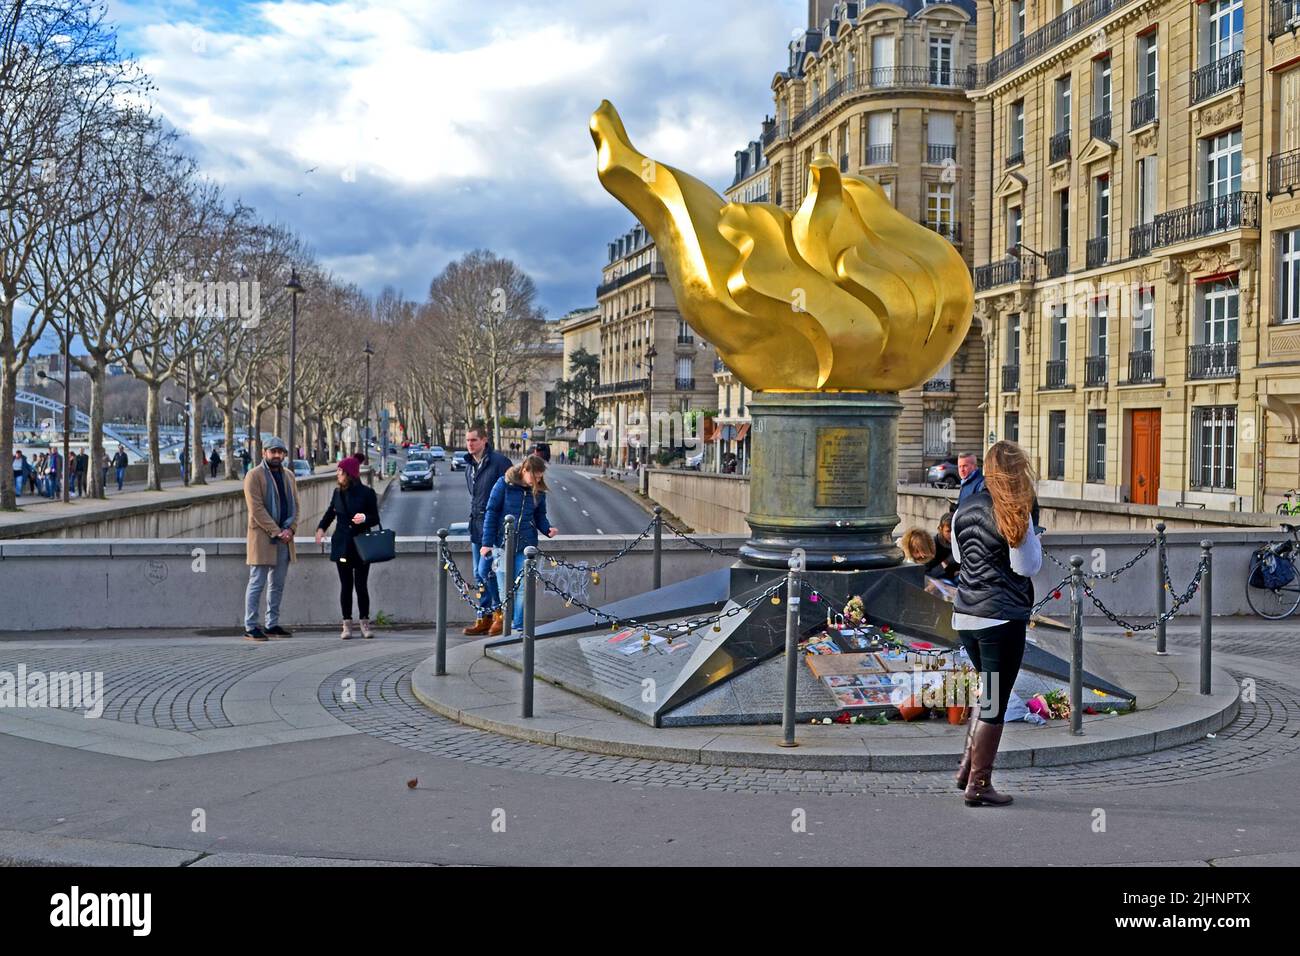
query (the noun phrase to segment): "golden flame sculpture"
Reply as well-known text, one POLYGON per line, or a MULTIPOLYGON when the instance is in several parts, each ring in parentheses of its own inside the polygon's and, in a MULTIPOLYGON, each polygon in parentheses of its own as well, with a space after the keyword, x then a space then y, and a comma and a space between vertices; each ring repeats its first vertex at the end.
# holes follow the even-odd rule
POLYGON ((949 360, 964 338, 972 321, 973 289, 966 265, 948 240, 897 212, 876 182, 842 174, 826 154, 813 158, 807 197, 794 216, 770 203, 729 203, 698 179, 645 157, 634 148, 614 107, 605 100, 591 117, 590 128, 597 150, 600 183, 642 222, 656 242, 682 315, 699 334, 713 344, 739 380, 755 391, 897 391, 921 385, 949 360))

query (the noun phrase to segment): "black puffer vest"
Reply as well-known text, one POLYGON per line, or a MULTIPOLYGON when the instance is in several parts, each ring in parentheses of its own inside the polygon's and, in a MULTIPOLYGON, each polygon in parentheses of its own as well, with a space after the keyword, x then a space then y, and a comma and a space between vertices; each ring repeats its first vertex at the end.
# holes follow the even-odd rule
POLYGON ((969 498, 958 510, 954 518, 954 528, 961 560, 954 606, 957 611, 979 617, 1008 620, 1028 620, 1034 601, 1034 588, 1031 580, 1011 570, 1009 545, 999 531, 994 517, 992 497, 986 490, 969 498))

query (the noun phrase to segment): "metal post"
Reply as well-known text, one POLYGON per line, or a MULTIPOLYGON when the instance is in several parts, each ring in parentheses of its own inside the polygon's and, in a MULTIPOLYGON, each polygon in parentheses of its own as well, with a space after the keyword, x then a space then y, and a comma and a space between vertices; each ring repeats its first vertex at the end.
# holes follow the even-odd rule
POLYGON ((653 588, 658 590, 662 585, 662 508, 657 505, 653 508, 654 516, 654 549, 653 572, 653 588))
POLYGON ((1212 551, 1213 543, 1208 539, 1203 539, 1200 543, 1205 569, 1201 584, 1200 682, 1200 695, 1211 695, 1211 629, 1212 607, 1212 551))
POLYGON ((536 599, 534 574, 538 552, 537 548, 529 546, 525 551, 525 559, 523 641, 522 680, 522 717, 530 719, 533 715, 534 661, 535 606, 536 599))
MULTIPOLYGON (((1167 547, 1165 534, 1166 526, 1164 522, 1157 522, 1155 526, 1157 543, 1156 548, 1157 560, 1156 577, 1157 581, 1156 600, 1156 611, 1158 619, 1163 618, 1167 609, 1164 571, 1167 559, 1167 547)), ((1156 654, 1162 656, 1167 655, 1166 642, 1166 622, 1160 620, 1156 629, 1156 654)))
POLYGON ((437 532, 438 540, 438 575, 436 617, 436 676, 446 676, 446 666, 447 622, 448 575, 447 563, 450 559, 447 546, 448 529, 440 528, 437 532))
POLYGON ((1071 735, 1083 735, 1082 722, 1083 626, 1083 593, 1084 581, 1082 567, 1084 560, 1081 555, 1073 555, 1070 561, 1072 567, 1071 578, 1071 587, 1073 610, 1071 645, 1070 677, 1071 735))
POLYGON ((516 545, 515 515, 506 515, 504 519, 504 563, 505 570, 503 594, 499 595, 502 602, 503 626, 502 637, 509 637, 512 632, 514 593, 514 573, 516 545))
POLYGON ((792 556, 789 560, 786 587, 785 658, 785 691, 783 711, 783 739, 780 746, 790 748, 799 746, 795 738, 799 624, 800 578, 798 570, 801 566, 799 558, 792 556))

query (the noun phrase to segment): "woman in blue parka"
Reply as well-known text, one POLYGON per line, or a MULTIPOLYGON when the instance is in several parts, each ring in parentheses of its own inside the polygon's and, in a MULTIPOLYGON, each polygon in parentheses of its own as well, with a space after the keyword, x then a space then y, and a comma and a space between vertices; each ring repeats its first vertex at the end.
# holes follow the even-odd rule
MULTIPOLYGON (((496 482, 490 494, 485 515, 481 554, 493 556, 499 590, 503 600, 506 593, 506 574, 504 550, 504 519, 507 514, 515 517, 516 537, 515 567, 511 572, 511 580, 516 579, 523 568, 525 548, 538 546, 539 535, 554 537, 558 531, 549 524, 546 508, 547 487, 544 478, 547 463, 538 455, 530 454, 518 465, 512 467, 496 482)), ((515 593, 513 616, 513 630, 520 631, 523 626, 523 590, 520 586, 515 593)), ((491 635, 499 632, 495 626, 491 635)))

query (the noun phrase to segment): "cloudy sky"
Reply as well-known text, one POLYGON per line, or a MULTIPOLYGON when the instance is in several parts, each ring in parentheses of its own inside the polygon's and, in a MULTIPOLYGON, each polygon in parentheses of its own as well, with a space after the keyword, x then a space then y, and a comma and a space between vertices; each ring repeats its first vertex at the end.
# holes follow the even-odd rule
POLYGON ((786 61, 786 44, 807 13, 803 0, 284 0, 114 0, 109 6, 125 51, 137 57, 156 85, 160 111, 184 132, 203 169, 268 219, 284 222, 306 237, 328 268, 374 293, 390 283, 412 298, 424 299, 430 278, 459 254, 480 246, 512 258, 538 281, 541 303, 552 317, 593 302, 607 241, 631 226, 632 218, 597 182, 587 119, 602 97, 617 105, 635 142, 648 155, 688 170, 721 189, 732 180, 735 150, 759 135, 761 119, 772 110, 770 80, 786 61))

